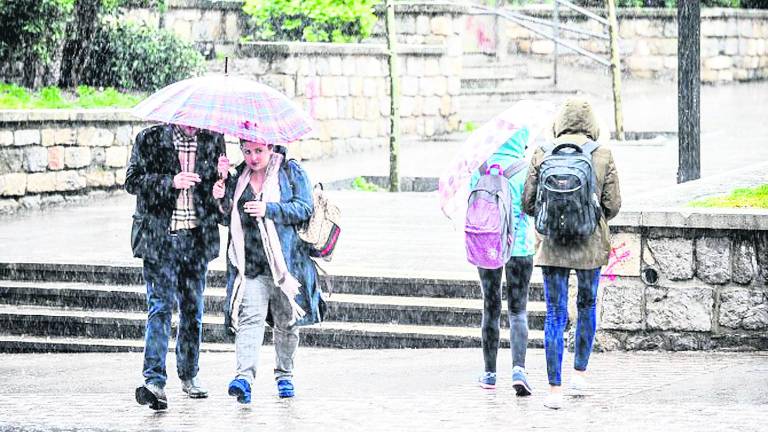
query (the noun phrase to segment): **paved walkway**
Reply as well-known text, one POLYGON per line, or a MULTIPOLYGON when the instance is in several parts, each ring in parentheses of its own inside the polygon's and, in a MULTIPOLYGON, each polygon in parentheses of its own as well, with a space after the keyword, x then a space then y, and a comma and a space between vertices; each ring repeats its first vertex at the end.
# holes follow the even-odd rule
MULTIPOLYGON (((564 431, 625 431, 672 430, 678 432, 735 430, 741 432, 764 431, 768 410, 768 353, 596 353, 589 362, 593 396, 565 399, 564 409, 554 412, 542 406, 546 379, 543 351, 529 350, 527 365, 535 393, 531 398, 516 398, 510 384, 510 356, 502 351, 499 356, 499 385, 496 391, 481 390, 474 382, 483 362, 480 349, 351 351, 302 348, 298 351, 295 400, 279 400, 269 372, 273 366, 273 349, 265 346, 251 406, 240 405, 226 395, 226 387, 233 374, 234 353, 202 353, 200 377, 209 388, 211 396, 205 400, 185 399, 175 374, 174 356, 169 354, 168 412, 157 413, 135 403, 132 391, 140 380, 141 354, 0 355, 0 430, 179 431, 227 431, 231 430, 312 431, 364 430, 368 431, 539 430, 564 431)), ((572 357, 566 354, 565 365, 572 364, 572 357)), ((567 380, 570 370, 566 366, 564 374, 567 380)))

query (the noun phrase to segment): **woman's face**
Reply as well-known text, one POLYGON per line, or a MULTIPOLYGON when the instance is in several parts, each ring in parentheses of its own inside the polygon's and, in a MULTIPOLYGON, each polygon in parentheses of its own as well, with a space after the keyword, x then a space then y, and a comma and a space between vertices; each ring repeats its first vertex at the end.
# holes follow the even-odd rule
POLYGON ((261 171, 265 170, 272 154, 272 145, 253 142, 244 142, 241 146, 241 148, 246 165, 253 171, 261 171))

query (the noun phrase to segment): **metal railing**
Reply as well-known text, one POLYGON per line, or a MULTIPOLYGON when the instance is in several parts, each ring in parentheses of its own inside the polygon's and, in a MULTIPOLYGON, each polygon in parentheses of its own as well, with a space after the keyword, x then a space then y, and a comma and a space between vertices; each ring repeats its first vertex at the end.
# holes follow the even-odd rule
MULTIPOLYGON (((468 14, 473 15, 490 15, 508 20, 544 38, 554 42, 553 57, 553 83, 557 86, 558 76, 558 48, 561 46, 611 69, 613 92, 616 135, 619 140, 624 140, 623 123, 623 117, 621 105, 621 95, 620 62, 618 56, 618 31, 614 0, 608 0, 608 19, 602 17, 567 0, 553 0, 553 12, 551 21, 533 17, 520 13, 500 8, 493 8, 480 5, 471 5, 468 14), (610 42, 609 59, 604 58, 560 37, 560 31, 584 35, 594 38, 610 42), (561 5, 603 25, 604 32, 596 32, 560 23, 560 9, 561 5), (542 30, 539 26, 551 27, 552 33, 542 30)), ((498 40, 498 21, 496 24, 498 40)))
POLYGON ((584 49, 560 37, 560 31, 584 35, 603 40, 609 41, 608 27, 609 21, 588 10, 565 0, 553 0, 553 17, 551 21, 533 17, 520 13, 499 8, 495 8, 479 5, 471 5, 469 15, 491 15, 506 19, 544 38, 554 42, 553 63, 553 75, 554 83, 557 84, 558 47, 561 46, 607 67, 612 66, 609 60, 584 49), (575 27, 565 24, 561 24, 559 18, 560 4, 570 9, 602 24, 605 28, 605 33, 599 33, 575 27), (536 26, 552 27, 551 34, 536 26))

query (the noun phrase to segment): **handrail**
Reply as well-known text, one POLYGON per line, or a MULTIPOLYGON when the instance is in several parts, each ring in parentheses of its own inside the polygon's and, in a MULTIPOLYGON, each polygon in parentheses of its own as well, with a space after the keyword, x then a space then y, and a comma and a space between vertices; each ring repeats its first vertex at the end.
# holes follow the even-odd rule
MULTIPOLYGON (((567 31, 574 33, 581 34, 607 40, 610 38, 605 34, 601 33, 597 33, 590 31, 567 25, 558 25, 559 29, 567 31)), ((504 11, 507 13, 520 19, 551 27, 555 27, 554 26, 551 21, 544 20, 539 18, 532 17, 527 15, 509 11, 504 11)))
MULTIPOLYGON (((574 45, 562 39, 558 38, 546 33, 527 23, 523 19, 516 17, 514 13, 508 11, 500 10, 478 5, 471 5, 470 9, 477 9, 483 11, 478 13, 470 11, 469 14, 474 15, 494 15, 501 16, 512 21, 528 30, 545 38, 553 41, 557 44, 563 46, 605 66, 610 67, 610 62, 584 49, 574 45)), ((552 24, 548 23, 546 24, 552 26, 552 24)))
POLYGON ((556 2, 584 15, 601 23, 605 26, 608 26, 609 24, 608 20, 597 15, 584 8, 577 5, 571 2, 564 0, 553 0, 556 2))

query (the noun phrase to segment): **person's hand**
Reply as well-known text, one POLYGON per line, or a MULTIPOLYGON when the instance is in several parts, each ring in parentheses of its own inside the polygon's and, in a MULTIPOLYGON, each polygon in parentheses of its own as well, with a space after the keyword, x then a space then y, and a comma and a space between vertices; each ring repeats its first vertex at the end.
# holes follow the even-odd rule
POLYGON ((179 172, 173 179, 173 184, 174 188, 183 190, 189 188, 193 186, 201 181, 200 177, 197 173, 191 172, 179 172))
POLYGON ((249 201, 244 204, 244 211, 248 214, 253 217, 264 217, 266 212, 266 202, 260 201, 249 201))
POLYGON ((221 199, 224 197, 225 193, 225 189, 224 180, 222 179, 223 180, 219 180, 214 184, 212 192, 214 198, 217 199, 221 199))
POLYGON ((227 157, 228 156, 221 154, 218 159, 217 169, 220 179, 227 179, 230 166, 230 162, 227 157))

